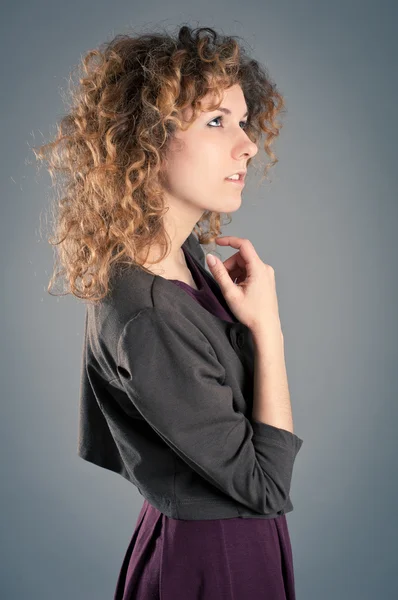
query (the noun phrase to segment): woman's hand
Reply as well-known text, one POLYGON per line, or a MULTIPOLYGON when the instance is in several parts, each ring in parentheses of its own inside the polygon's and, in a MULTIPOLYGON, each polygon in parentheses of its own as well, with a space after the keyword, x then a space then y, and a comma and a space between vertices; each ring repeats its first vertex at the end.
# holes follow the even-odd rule
POLYGON ((209 261, 209 254, 206 259, 211 273, 219 285, 226 301, 231 310, 238 320, 253 331, 260 329, 269 330, 270 328, 274 331, 279 329, 282 335, 276 290, 274 269, 269 265, 261 261, 250 240, 233 236, 223 236, 215 239, 217 245, 230 246, 239 250, 223 262, 215 256, 216 262, 213 266, 209 261))

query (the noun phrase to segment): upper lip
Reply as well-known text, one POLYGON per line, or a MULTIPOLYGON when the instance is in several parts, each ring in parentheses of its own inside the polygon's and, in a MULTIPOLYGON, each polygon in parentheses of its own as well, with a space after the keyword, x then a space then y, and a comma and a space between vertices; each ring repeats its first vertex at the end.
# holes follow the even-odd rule
POLYGON ((239 174, 241 179, 244 180, 247 172, 246 170, 239 170, 234 172, 228 176, 226 177, 230 177, 235 174, 239 174))

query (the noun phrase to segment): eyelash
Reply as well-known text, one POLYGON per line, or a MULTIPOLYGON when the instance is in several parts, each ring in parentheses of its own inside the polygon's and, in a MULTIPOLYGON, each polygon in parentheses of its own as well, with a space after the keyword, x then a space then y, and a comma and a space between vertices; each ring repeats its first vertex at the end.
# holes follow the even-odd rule
MULTIPOLYGON (((208 124, 208 126, 214 121, 219 120, 223 121, 223 115, 221 115, 211 120, 208 124)), ((241 121, 241 123, 244 123, 245 127, 241 129, 246 130, 248 127, 248 121, 241 121)), ((217 128, 216 126, 215 128, 217 128)))

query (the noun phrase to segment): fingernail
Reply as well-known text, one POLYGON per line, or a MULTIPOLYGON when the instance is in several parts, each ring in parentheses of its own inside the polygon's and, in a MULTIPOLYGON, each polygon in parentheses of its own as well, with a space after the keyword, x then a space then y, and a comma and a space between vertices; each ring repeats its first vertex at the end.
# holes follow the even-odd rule
POLYGON ((207 261, 210 266, 214 266, 216 263, 216 259, 213 254, 208 253, 207 256, 207 261))

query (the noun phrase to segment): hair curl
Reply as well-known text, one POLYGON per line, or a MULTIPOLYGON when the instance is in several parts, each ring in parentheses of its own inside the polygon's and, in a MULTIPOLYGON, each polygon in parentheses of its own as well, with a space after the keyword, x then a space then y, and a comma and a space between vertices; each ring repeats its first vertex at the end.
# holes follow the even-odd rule
MULTIPOLYGON (((215 93, 217 100, 213 110, 220 106, 224 90, 235 84, 241 85, 249 112, 246 134, 255 143, 265 133, 264 149, 272 161, 265 166, 264 175, 278 160, 270 147, 282 126, 276 119, 279 112, 284 110, 284 100, 264 67, 249 57, 233 36, 221 36, 209 27, 193 29, 185 25, 180 28, 176 39, 167 33, 149 33, 133 37, 122 33, 87 53, 80 65, 84 71, 71 91, 72 107, 57 125, 57 135, 51 142, 33 148, 36 158, 46 162, 53 183, 58 172, 62 197, 57 202, 53 230, 58 241, 47 240, 58 247, 61 270, 57 272, 56 265, 47 289, 49 293, 54 280, 64 275, 69 284, 68 292, 81 299, 95 303, 103 299, 109 291, 110 268, 113 263, 134 264, 147 271, 139 257, 153 242, 165 250, 157 263, 169 253, 169 237, 163 225, 163 216, 167 210, 162 197, 161 173, 169 143, 177 129, 185 130, 200 112, 200 100, 209 92, 215 93), (193 109, 192 116, 185 129, 181 113, 187 106, 193 109)), ((206 211, 194 227, 200 244, 210 244, 220 233, 220 213, 206 211)))

